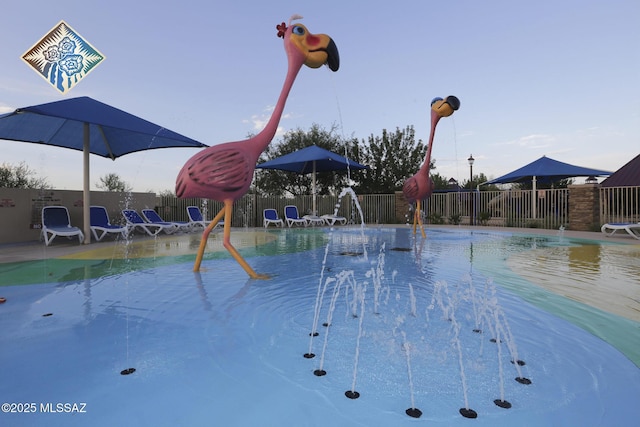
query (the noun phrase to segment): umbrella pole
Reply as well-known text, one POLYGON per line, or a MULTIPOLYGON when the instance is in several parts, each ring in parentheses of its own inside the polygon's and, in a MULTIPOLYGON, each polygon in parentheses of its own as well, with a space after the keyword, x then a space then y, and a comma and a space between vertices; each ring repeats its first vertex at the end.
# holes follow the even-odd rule
POLYGON ((90 159, 89 161, 90 149, 90 132, 89 123, 85 122, 83 125, 83 161, 84 165, 83 188, 83 222, 84 244, 88 244, 91 242, 90 217, 90 190, 89 177, 90 173, 89 169, 90 159))
POLYGON ((312 184, 313 198, 313 215, 315 216, 317 215, 317 211, 316 190, 316 162, 314 159, 313 164, 312 184))
POLYGON ((532 191, 533 189, 532 196, 532 218, 535 219, 537 218, 537 185, 536 176, 533 176, 532 185, 532 191))

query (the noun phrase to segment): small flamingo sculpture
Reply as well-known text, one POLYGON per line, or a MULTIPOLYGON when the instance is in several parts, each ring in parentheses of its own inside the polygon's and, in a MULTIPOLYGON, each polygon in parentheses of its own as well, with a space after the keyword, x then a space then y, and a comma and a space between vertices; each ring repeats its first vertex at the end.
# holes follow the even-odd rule
POLYGON ((194 266, 194 271, 199 271, 209 233, 224 216, 223 245, 253 279, 265 279, 269 276, 257 274, 242 257, 231 243, 230 238, 233 203, 244 195, 248 190, 252 180, 255 166, 260 155, 267 147, 275 135, 289 92, 300 69, 305 65, 311 68, 318 68, 325 64, 333 71, 337 71, 339 67, 339 55, 336 45, 327 34, 311 34, 304 25, 298 24, 291 25, 291 20, 303 18, 295 14, 290 20, 288 26, 283 23, 276 26, 278 37, 284 38, 284 45, 288 60, 288 69, 284 84, 272 115, 264 129, 253 137, 246 140, 226 143, 209 147, 199 152, 185 163, 176 180, 176 195, 180 198, 191 198, 196 197, 212 199, 223 202, 224 206, 204 231, 194 266))
POLYGON ((413 233, 416 234, 416 230, 417 224, 419 224, 423 238, 426 237, 421 217, 421 201, 429 197, 432 193, 435 185, 429 176, 429 172, 431 160, 431 154, 436 126, 440 118, 449 116, 460 107, 460 102, 458 98, 454 96, 449 96, 445 99, 437 97, 433 99, 431 105, 431 125, 427 151, 424 162, 418 172, 414 175, 406 180, 403 186, 403 193, 406 199, 410 203, 416 202, 416 208, 414 212, 413 233))

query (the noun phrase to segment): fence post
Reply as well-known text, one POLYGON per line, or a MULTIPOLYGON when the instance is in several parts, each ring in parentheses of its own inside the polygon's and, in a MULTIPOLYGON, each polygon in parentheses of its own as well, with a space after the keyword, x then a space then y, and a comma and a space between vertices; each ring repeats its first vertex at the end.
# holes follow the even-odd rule
POLYGON ((597 231, 600 227, 600 215, 599 184, 583 184, 579 185, 571 185, 568 187, 569 195, 569 229, 577 231, 597 231))
POLYGON ((395 217, 397 222, 401 224, 406 223, 407 219, 406 215, 408 214, 409 210, 409 205, 402 191, 395 191, 395 217))

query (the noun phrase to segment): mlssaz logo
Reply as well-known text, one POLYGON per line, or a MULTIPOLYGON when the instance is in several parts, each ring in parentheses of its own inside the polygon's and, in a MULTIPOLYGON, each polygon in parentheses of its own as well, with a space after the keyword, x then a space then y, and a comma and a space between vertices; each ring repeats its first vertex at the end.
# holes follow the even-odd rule
POLYGON ((25 53, 22 58, 26 63, 60 92, 65 93, 71 89, 77 84, 100 63, 106 58, 63 21, 54 26, 49 32, 25 53))

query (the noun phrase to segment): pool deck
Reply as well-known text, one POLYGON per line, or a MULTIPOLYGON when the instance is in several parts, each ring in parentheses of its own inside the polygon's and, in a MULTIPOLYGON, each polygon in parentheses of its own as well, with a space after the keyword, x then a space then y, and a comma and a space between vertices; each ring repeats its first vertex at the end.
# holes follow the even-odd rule
MULTIPOLYGON (((78 244, 75 239, 67 241, 63 238, 56 238, 49 247, 42 242, 35 241, 0 245, 0 263, 5 263, 57 258, 92 251, 98 251, 113 247, 116 241, 107 237, 103 242, 93 242, 88 245, 78 244)), ((640 241, 624 234, 608 237, 599 232, 589 232, 565 230, 563 232, 565 237, 634 245, 640 245, 640 241)), ((485 232, 502 232, 518 234, 531 234, 557 236, 558 230, 515 228, 456 226, 455 229, 466 230, 475 230, 485 232)), ((132 242, 147 242, 168 241, 180 238, 199 239, 200 232, 169 235, 160 235, 156 237, 137 235, 132 237, 132 242)), ((237 232, 254 233, 276 232, 280 229, 257 227, 255 228, 238 228, 232 229, 232 235, 237 232)), ((425 230, 443 228, 451 229, 452 226, 429 225, 425 230)), ((402 225, 396 224, 390 225, 376 225, 370 227, 398 227, 402 225)), ((214 235, 220 235, 219 231, 214 235)))

